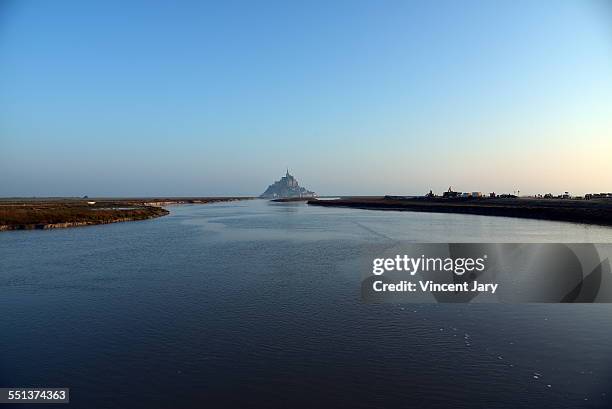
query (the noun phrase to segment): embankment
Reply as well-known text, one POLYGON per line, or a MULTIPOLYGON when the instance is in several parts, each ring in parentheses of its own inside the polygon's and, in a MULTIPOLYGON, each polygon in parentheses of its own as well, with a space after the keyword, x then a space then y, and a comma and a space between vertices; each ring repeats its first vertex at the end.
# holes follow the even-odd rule
POLYGON ((122 199, 69 199, 62 198, 40 199, 6 199, 0 201, 0 231, 17 230, 66 228, 131 221, 145 220, 164 216, 171 213, 161 206, 192 203, 197 204, 212 203, 247 199, 249 198, 229 197, 227 198, 162 198, 122 199))
POLYGON ((418 197, 402 199, 395 197, 361 197, 357 198, 343 198, 335 200, 308 200, 309 205, 356 208, 363 209, 447 213, 454 213, 549 220, 612 226, 612 200, 570 200, 548 199, 515 198, 501 199, 497 198, 457 199, 430 198, 418 197))

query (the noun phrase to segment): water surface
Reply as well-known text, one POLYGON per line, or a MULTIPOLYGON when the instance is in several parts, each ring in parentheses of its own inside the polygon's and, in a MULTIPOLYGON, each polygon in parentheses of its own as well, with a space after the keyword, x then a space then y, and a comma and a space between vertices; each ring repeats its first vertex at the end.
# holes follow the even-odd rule
POLYGON ((365 250, 400 240, 419 242, 612 242, 612 229, 568 223, 479 216, 310 207, 302 203, 273 203, 259 201, 173 206, 169 216, 153 220, 60 230, 4 232, 0 234, 0 386, 70 386, 72 408, 256 407, 438 407, 471 408, 476 407, 601 408, 612 407, 612 305, 363 305, 359 298, 361 276, 354 261, 365 250))

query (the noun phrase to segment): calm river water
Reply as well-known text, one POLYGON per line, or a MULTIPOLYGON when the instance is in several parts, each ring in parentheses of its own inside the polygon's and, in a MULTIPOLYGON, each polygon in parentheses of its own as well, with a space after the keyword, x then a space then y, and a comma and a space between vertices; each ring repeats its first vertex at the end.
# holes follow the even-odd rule
POLYGON ((73 408, 283 407, 327 407, 580 408, 612 408, 612 305, 515 305, 365 304, 360 301, 360 272, 355 269, 355 259, 366 248, 375 248, 393 240, 421 242, 612 242, 612 229, 563 223, 465 215, 408 213, 310 207, 304 204, 275 204, 259 200, 234 203, 169 207, 171 215, 154 220, 60 230, 0 232, 0 386, 70 386, 73 408))

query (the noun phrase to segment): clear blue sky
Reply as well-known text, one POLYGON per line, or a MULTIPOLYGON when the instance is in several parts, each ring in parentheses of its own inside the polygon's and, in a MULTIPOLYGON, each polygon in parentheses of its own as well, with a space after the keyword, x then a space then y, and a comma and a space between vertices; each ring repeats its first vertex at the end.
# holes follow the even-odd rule
POLYGON ((612 191, 612 8, 607 1, 284 1, 205 2, 135 1, 0 1, 0 196, 67 195, 216 195, 259 194, 289 166, 300 182, 321 194, 411 194, 454 187, 466 191, 575 192, 612 191))

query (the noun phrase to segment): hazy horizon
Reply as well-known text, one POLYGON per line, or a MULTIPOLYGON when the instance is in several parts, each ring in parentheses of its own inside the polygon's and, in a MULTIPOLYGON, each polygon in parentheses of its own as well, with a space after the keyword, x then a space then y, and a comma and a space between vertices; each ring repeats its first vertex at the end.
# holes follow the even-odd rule
POLYGON ((322 195, 365 195, 442 193, 450 186, 458 190, 522 194, 611 192, 612 180, 612 7, 603 0, 526 2, 448 1, 318 2, 301 3, 272 2, 185 3, 36 1, 3 2, 0 6, 0 172, 0 197, 117 196, 257 196, 289 168, 301 185, 322 195))

